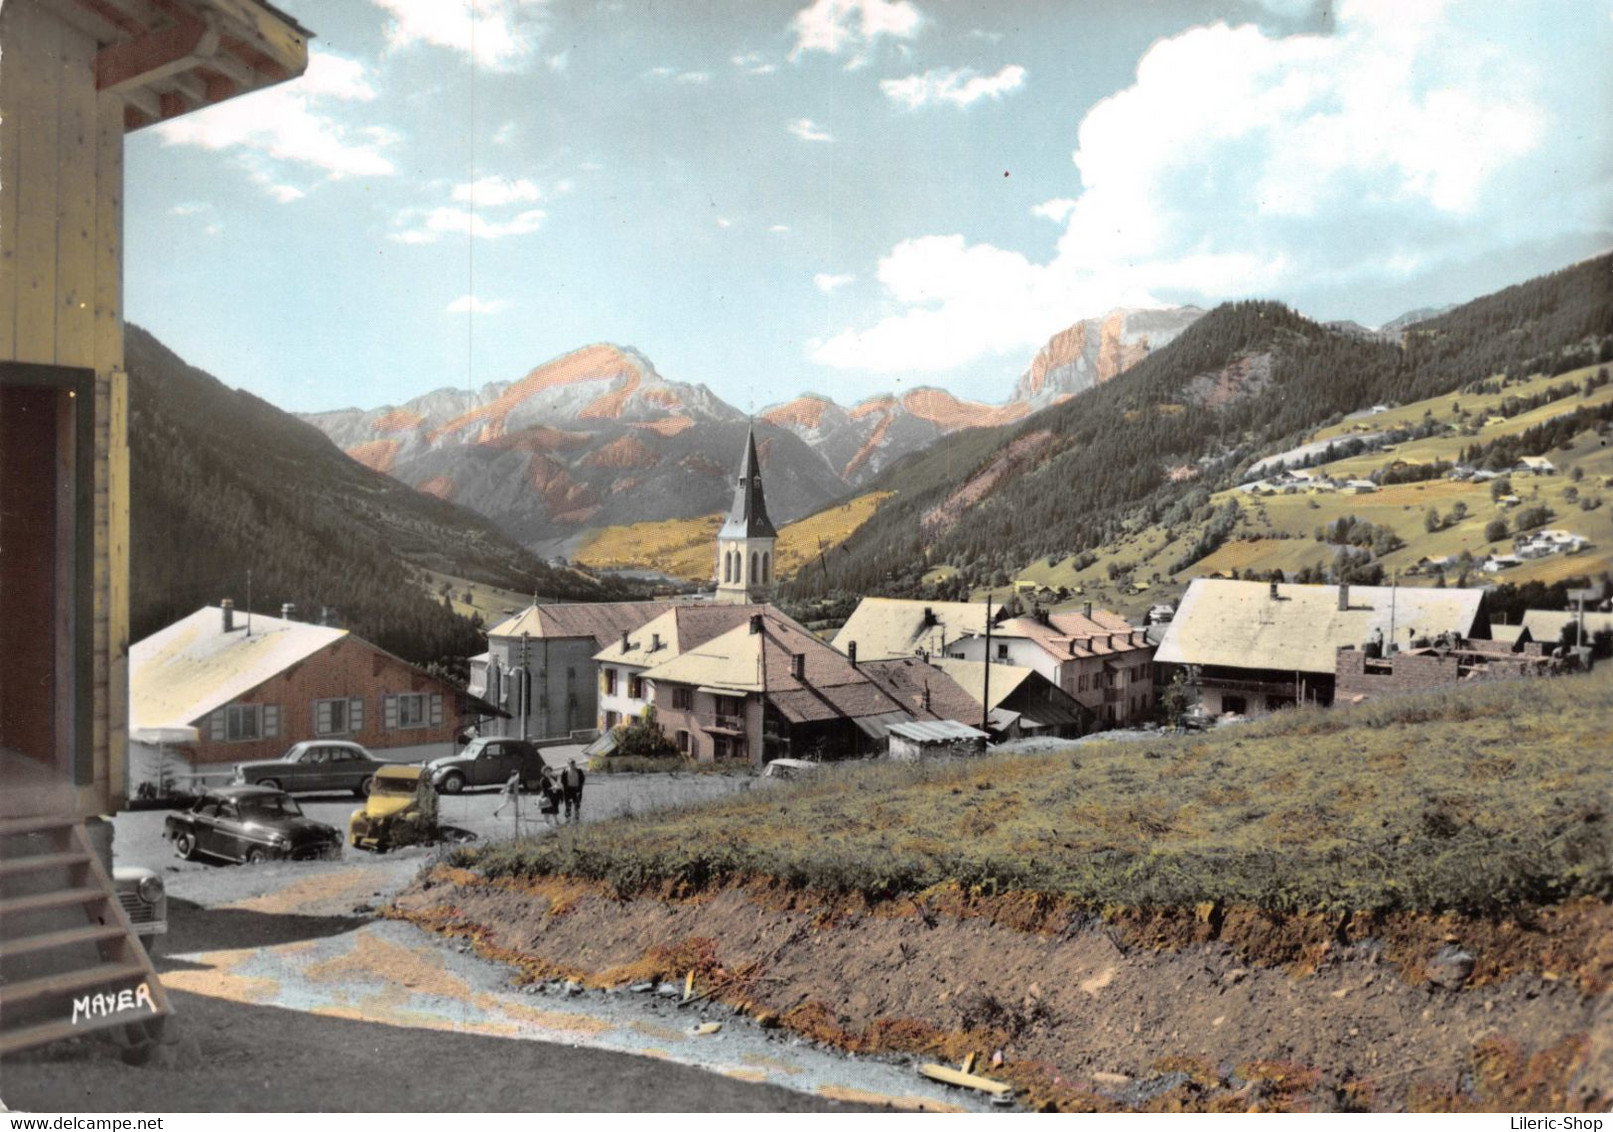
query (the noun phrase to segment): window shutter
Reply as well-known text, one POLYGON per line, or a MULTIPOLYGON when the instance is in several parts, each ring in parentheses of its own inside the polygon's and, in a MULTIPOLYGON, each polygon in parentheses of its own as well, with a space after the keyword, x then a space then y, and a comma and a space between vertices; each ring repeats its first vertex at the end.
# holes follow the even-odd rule
POLYGON ((314 708, 314 731, 316 735, 326 735, 330 733, 332 725, 331 712, 331 702, 327 700, 316 701, 314 708))
POLYGON ((354 733, 362 732, 364 726, 364 701, 362 697, 354 697, 349 700, 349 732, 354 733))
POLYGON ((432 694, 429 698, 429 725, 433 727, 442 725, 443 711, 443 698, 441 694, 432 694))
POLYGON ((221 708, 214 711, 208 718, 208 727, 210 739, 217 742, 223 742, 226 738, 226 712, 221 708))
POLYGON ((279 729, 280 709, 278 705, 264 705, 262 709, 263 723, 263 737, 267 739, 279 738, 279 729))

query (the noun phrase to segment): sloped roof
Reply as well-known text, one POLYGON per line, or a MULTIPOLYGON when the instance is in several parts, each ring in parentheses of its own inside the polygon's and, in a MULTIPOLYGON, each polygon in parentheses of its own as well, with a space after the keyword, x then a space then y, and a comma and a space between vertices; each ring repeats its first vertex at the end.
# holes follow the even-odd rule
POLYGON ((662 664, 701 644, 748 621, 750 616, 763 610, 762 605, 698 604, 680 603, 628 633, 628 648, 624 650, 620 635, 594 656, 595 661, 648 668, 662 664), (653 647, 659 637, 659 647, 653 647))
POLYGON ((987 733, 953 720, 948 720, 922 721, 889 725, 890 733, 918 742, 947 742, 961 740, 982 740, 990 738, 987 733))
MULTIPOLYGON (((937 657, 929 662, 947 675, 978 705, 986 694, 986 662, 937 657)), ((990 708, 996 708, 1030 677, 1036 674, 1034 669, 1003 664, 991 664, 990 669, 990 708)))
MULTIPOLYGON (((1553 645, 1560 640, 1563 626, 1576 621, 1578 614, 1577 610, 1560 611, 1526 610, 1522 622, 1523 627, 1528 629, 1533 640, 1553 645)), ((1613 630, 1613 613, 1600 613, 1587 610, 1584 615, 1585 642, 1589 643, 1592 635, 1603 629, 1613 630)))
POLYGON ((1380 630, 1386 644, 1390 638, 1392 618, 1395 639, 1403 644, 1411 637, 1453 632, 1465 637, 1488 636, 1488 616, 1483 611, 1483 590, 1475 589, 1348 586, 1348 608, 1339 610, 1340 586, 1277 584, 1275 600, 1269 583, 1197 578, 1189 586, 1154 658, 1160 662, 1328 674, 1334 673, 1338 648, 1365 644, 1380 630))
POLYGON ((986 625, 985 603, 931 601, 864 597, 831 642, 841 653, 849 652, 849 643, 856 642, 860 661, 913 656, 922 651, 935 655, 943 653, 945 645, 969 633, 984 633, 986 625))
POLYGON ((1146 636, 1118 614, 1095 609, 1090 617, 1075 613, 1057 613, 1046 615, 1045 621, 1032 617, 1020 617, 1009 620, 993 630, 995 636, 1029 639, 1053 657, 1061 659, 1125 653, 1148 648, 1146 636))
POLYGON ((719 533, 719 539, 742 538, 777 538, 777 533, 767 513, 753 427, 747 434, 746 446, 736 478, 736 488, 731 508, 719 533))
POLYGON ((752 632, 749 617, 746 622, 646 672, 654 680, 731 691, 737 694, 766 692, 769 702, 788 719, 795 722, 875 715, 904 709, 900 703, 844 656, 773 606, 761 606, 762 632, 752 632), (804 679, 794 676, 793 656, 804 656, 804 679))
POLYGON ((980 719, 981 702, 938 665, 909 657, 859 663, 861 670, 880 685, 919 719, 956 720, 980 719), (926 690, 929 695, 929 709, 924 708, 926 690))
POLYGON ((608 603, 560 603, 532 606, 488 630, 488 637, 520 637, 524 632, 534 638, 594 638, 596 650, 621 636, 622 631, 633 631, 673 607, 673 603, 664 601, 608 603))
POLYGON ((208 606, 133 645, 130 650, 130 728, 161 728, 191 725, 212 711, 235 700, 276 675, 349 635, 345 630, 253 614, 249 636, 246 614, 236 611, 233 631, 224 633, 221 608, 208 606))

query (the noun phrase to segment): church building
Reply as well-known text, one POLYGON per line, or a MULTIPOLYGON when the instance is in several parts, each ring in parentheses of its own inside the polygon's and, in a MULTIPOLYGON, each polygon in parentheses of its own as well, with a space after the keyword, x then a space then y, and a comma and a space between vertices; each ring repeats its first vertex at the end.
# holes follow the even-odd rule
POLYGON ((766 602, 771 594, 777 532, 767 514, 753 428, 748 435, 730 512, 718 535, 716 570, 717 588, 715 601, 726 604, 749 604, 766 602))

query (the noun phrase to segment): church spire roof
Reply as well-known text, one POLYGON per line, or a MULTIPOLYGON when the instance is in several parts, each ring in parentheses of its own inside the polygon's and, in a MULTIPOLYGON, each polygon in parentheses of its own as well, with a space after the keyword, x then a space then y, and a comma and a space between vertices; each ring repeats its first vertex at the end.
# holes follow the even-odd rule
POLYGON ((748 432, 745 450, 737 476, 732 506, 718 538, 777 538, 777 533, 767 513, 753 427, 748 432))

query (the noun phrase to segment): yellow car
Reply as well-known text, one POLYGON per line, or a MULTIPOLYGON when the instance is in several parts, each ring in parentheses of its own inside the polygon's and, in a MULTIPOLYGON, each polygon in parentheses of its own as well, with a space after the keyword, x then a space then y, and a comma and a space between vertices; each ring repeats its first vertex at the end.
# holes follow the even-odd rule
POLYGON ((437 825, 437 794, 424 767, 417 765, 387 765, 375 772, 371 791, 363 807, 352 812, 348 825, 349 844, 355 848, 385 852, 389 849, 431 840, 435 834, 437 825))

